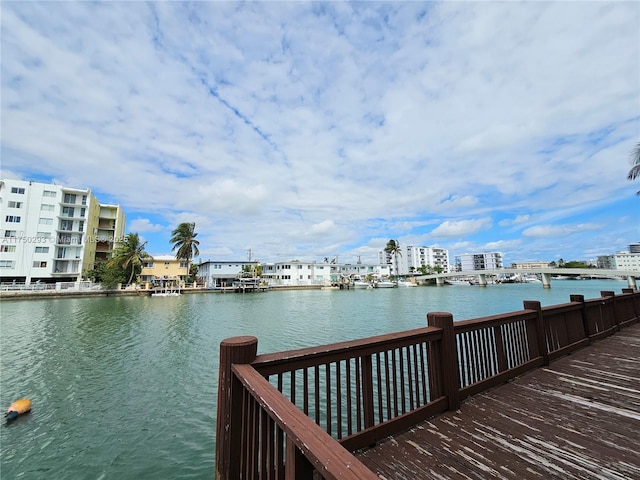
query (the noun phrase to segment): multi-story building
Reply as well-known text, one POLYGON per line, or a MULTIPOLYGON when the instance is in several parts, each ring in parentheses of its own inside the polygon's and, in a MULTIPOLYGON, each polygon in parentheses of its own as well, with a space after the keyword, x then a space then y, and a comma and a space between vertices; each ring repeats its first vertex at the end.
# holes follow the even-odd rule
POLYGON ((498 252, 482 252, 484 253, 466 254, 458 255, 454 257, 454 271, 465 271, 488 270, 495 270, 502 269, 503 267, 502 253, 498 252))
POLYGON ((628 251, 621 251, 614 254, 614 261, 616 270, 630 271, 636 271, 640 272, 640 244, 631 244, 628 251))
POLYGON ((415 273, 423 266, 435 268, 437 267, 441 268, 443 273, 448 273, 450 268, 449 263, 449 254, 447 249, 424 246, 414 247, 416 246, 405 246, 397 256, 398 265, 396 265, 396 256, 383 251, 378 253, 378 260, 380 264, 385 264, 389 265, 393 275, 405 275, 415 273))
POLYGON ((185 260, 178 260, 175 256, 167 255, 154 255, 143 261, 142 270, 138 278, 139 282, 163 285, 167 282, 178 282, 184 284, 188 277, 188 262, 185 260))
POLYGON ((0 181, 0 203, 2 210, 0 217, 0 232, 2 243, 0 249, 0 281, 5 282, 23 282, 27 284, 34 282, 79 281, 88 270, 94 268, 95 261, 106 260, 109 256, 108 252, 124 233, 125 217, 120 207, 115 205, 101 205, 89 189, 84 190, 37 182, 5 179, 0 181), (108 224, 110 229, 100 227, 108 224))

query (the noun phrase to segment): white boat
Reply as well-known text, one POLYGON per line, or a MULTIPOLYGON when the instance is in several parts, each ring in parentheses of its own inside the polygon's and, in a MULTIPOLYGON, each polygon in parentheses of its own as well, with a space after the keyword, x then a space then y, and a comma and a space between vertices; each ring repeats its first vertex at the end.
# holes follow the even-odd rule
POLYGON ((181 296, 181 293, 177 292, 160 292, 156 293, 152 293, 151 296, 154 297, 170 297, 181 296))
POLYGON ((450 279, 448 278, 444 281, 448 284, 458 286, 466 286, 473 285, 473 283, 471 280, 457 279, 450 279))
POLYGON ((370 282, 360 280, 356 280, 354 281, 353 282, 353 287, 356 289, 366 289, 371 287, 371 286, 370 282))
POLYGON ((415 283, 408 281, 399 281, 398 284, 398 286, 409 287, 415 287, 417 286, 416 283, 415 283))
POLYGON ((383 280, 376 282, 375 286, 377 287, 375 288, 393 288, 397 286, 395 282, 390 281, 386 280, 383 280))
POLYGON ((527 283, 534 283, 539 284, 544 283, 539 278, 532 276, 525 276, 524 278, 523 276, 523 281, 527 283))

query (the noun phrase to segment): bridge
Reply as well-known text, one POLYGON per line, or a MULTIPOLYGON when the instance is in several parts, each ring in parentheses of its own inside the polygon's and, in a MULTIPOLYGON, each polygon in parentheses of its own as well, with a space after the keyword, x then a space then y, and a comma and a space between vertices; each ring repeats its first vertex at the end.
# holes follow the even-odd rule
POLYGON ((551 279, 555 276, 564 276, 602 278, 609 278, 613 277, 626 278, 628 283, 629 288, 636 289, 636 278, 640 278, 640 272, 636 271, 607 270, 603 269, 567 268, 537 268, 527 269, 506 268, 494 270, 483 270, 463 271, 416 276, 415 279, 419 281, 431 280, 436 279, 436 286, 444 286, 446 278, 465 277, 476 277, 478 286, 487 286, 487 276, 540 274, 543 288, 551 288, 551 279))

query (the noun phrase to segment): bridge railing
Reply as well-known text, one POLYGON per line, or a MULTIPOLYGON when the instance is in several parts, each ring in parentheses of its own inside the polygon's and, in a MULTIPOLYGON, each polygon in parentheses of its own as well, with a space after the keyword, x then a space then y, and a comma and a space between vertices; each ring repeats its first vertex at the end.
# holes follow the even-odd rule
POLYGON ((217 427, 216 472, 219 479, 253 478, 278 479, 345 478, 376 478, 351 453, 408 428, 440 412, 459 409, 460 400, 506 381, 639 320, 640 314, 640 292, 627 291, 620 295, 603 291, 600 298, 585 301, 583 296, 572 296, 570 303, 541 308, 540 302, 525 301, 523 311, 457 322, 453 322, 452 314, 435 312, 427 315, 428 327, 335 344, 257 356, 257 338, 240 336, 221 343, 217 427))

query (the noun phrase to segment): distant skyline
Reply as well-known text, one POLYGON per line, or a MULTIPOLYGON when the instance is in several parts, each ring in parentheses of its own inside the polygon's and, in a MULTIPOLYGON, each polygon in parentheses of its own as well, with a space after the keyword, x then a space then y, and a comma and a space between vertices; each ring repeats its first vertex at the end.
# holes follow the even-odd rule
POLYGON ((120 203, 127 216, 126 232, 139 233, 151 255, 171 254, 170 235, 180 222, 196 222, 202 260, 254 258, 263 262, 336 258, 342 263, 373 262, 390 238, 402 245, 448 248, 451 261, 456 254, 502 251, 505 265, 521 261, 585 260, 619 251, 640 240, 640 199, 638 182, 628 182, 629 154, 640 140, 640 4, 636 2, 193 2, 1 2, 1 177, 90 188, 102 203, 120 203))

